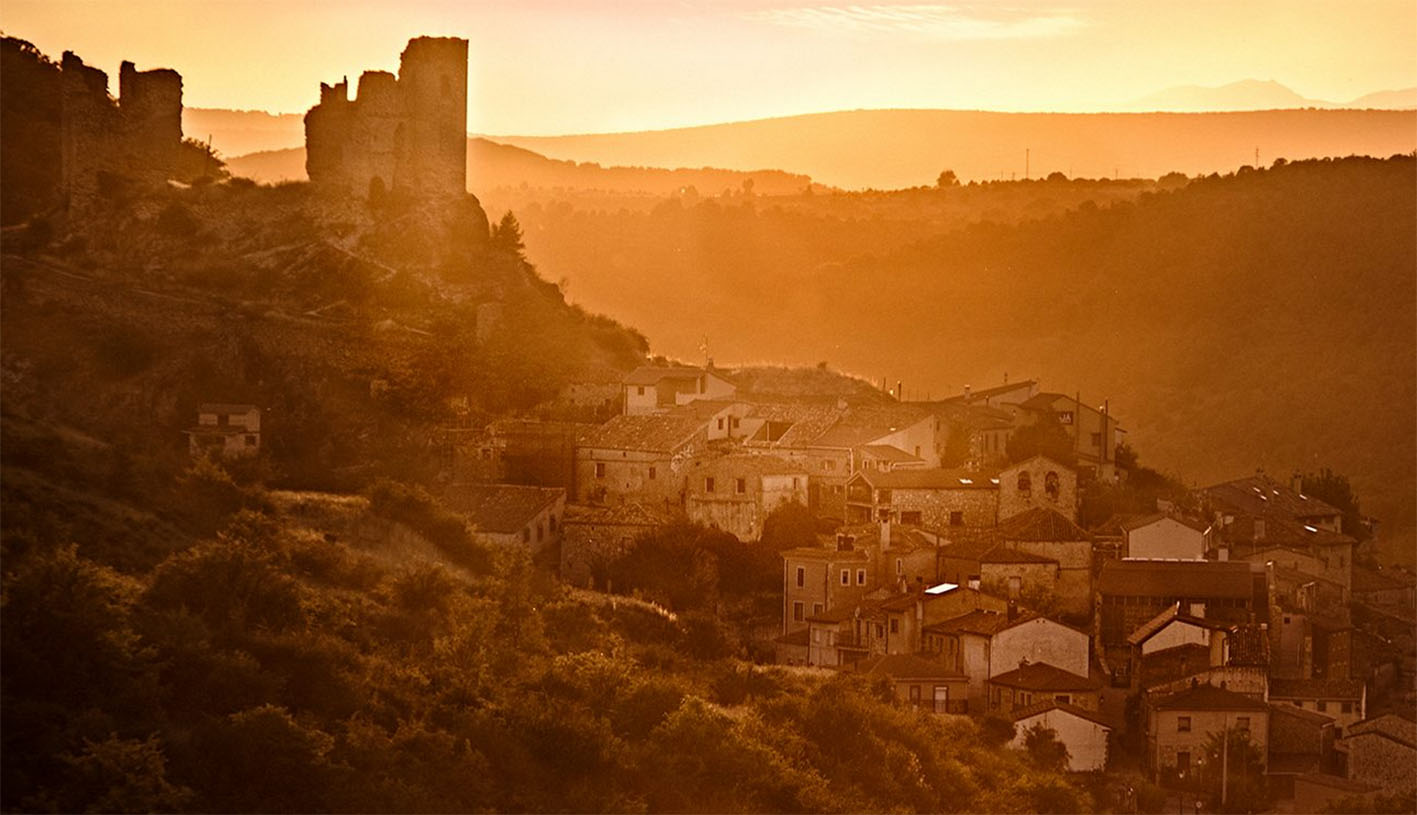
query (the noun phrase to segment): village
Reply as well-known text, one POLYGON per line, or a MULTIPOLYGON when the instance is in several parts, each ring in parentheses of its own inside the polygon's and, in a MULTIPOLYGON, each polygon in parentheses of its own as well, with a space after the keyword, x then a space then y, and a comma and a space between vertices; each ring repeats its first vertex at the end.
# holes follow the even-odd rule
MULTIPOLYGON (((1130 474, 1117 457, 1125 432, 1106 404, 1098 407, 1027 380, 929 402, 898 401, 890 390, 871 398, 786 397, 740 391, 731 372, 708 366, 641 367, 622 378, 617 393, 590 390, 622 410, 603 424, 520 420, 446 431, 439 449, 447 484, 444 498, 488 544, 528 548, 569 584, 612 591, 611 566, 644 536, 685 521, 755 542, 774 510, 805 506, 817 521, 817 543, 781 551, 781 621, 769 635, 777 663, 859 673, 889 682, 900 702, 939 714, 1001 717, 1013 724, 1019 748, 1033 727, 1049 728, 1067 749, 1069 770, 1083 773, 1129 768, 1184 797, 1221 768, 1205 766, 1221 732, 1251 744, 1258 762, 1261 778, 1226 780, 1233 790, 1258 782, 1302 811, 1316 811, 1331 799, 1403 789, 1414 761, 1413 706, 1413 577, 1406 570, 1382 569, 1343 524, 1343 511, 1304 491, 1302 476, 1279 480, 1261 472, 1196 490, 1188 508, 1160 499, 1153 513, 1116 515, 1088 529, 1079 524, 1082 495, 1091 486, 1124 484, 1130 474), (1045 425, 1060 430, 1070 443, 1071 465, 1039 453, 1011 462, 1011 439, 1045 425)), ((239 457, 257 449, 260 413, 254 406, 209 405, 189 435, 194 455, 215 449, 239 457)))
MULTIPOLYGON (((645 540, 688 524, 760 549, 775 516, 810 517, 811 535, 771 554, 780 570, 779 615, 741 633, 750 659, 817 672, 858 674, 888 689, 898 703, 936 715, 1005 722, 1020 750, 1047 733, 1065 749, 1067 771, 1142 776, 1194 811, 1217 782, 1221 808, 1270 799, 1293 811, 1316 812, 1334 800, 1372 799, 1411 789, 1417 750, 1414 574, 1377 559, 1376 523, 1314 495, 1313 473, 1255 471, 1138 506, 1106 499, 1129 491, 1138 461, 1112 404, 1023 379, 934 399, 907 399, 902 382, 831 388, 788 387, 793 376, 650 359, 641 367, 563 389, 555 415, 475 421, 466 396, 446 400, 447 423, 431 432, 426 454, 437 462, 436 495, 483 546, 519 550, 570 587, 611 596, 634 593, 615 579, 617 564, 645 540)), ((404 52, 400 75, 366 71, 351 102, 348 81, 324 86, 306 121, 310 183, 324 195, 460 196, 465 190, 467 40, 420 37, 404 52)), ((158 176, 170 169, 180 144, 180 76, 124 68, 120 107, 106 97, 107 77, 66 53, 63 187, 75 211, 100 193, 109 152, 127 156, 158 176), (149 151, 111 144, 111 122, 124 122, 123 138, 149 151)), ((264 405, 214 402, 201 404, 184 434, 191 458, 238 462, 264 455, 264 405)), ((502 303, 478 305, 478 336, 495 329, 502 303)), ((389 390, 385 379, 367 381, 371 403, 389 390)))

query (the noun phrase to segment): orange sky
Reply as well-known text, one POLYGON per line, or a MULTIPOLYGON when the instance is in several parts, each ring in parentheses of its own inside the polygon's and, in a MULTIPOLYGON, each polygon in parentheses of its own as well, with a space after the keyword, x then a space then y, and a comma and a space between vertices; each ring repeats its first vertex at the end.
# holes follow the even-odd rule
POLYGON ((631 0, 602 4, 549 0, 499 3, 444 0, 350 3, 320 0, 8 0, 0 8, 0 27, 56 57, 67 48, 114 75, 120 59, 133 59, 141 67, 176 67, 184 76, 186 105, 302 112, 317 99, 318 84, 369 69, 394 69, 406 39, 419 34, 457 35, 471 39, 469 130, 486 133, 547 134, 645 129, 851 108, 936 107, 1005 110, 1103 111, 1172 85, 1221 85, 1246 78, 1275 80, 1310 98, 1344 102, 1370 92, 1417 86, 1417 4, 1410 0, 1272 0, 1159 2, 1092 0, 1073 2, 835 3, 828 0, 631 0))

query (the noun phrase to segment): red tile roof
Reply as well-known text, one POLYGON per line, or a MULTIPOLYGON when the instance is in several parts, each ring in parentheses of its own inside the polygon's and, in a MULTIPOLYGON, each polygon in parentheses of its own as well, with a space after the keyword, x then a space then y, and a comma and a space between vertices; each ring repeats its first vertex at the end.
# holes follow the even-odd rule
POLYGON ((623 415, 615 417, 587 435, 580 443, 580 447, 606 449, 672 453, 685 446, 704 430, 705 422, 691 416, 668 414, 651 414, 647 415, 623 415))
POLYGON ((1242 710, 1267 712, 1268 708, 1265 703, 1248 696, 1207 684, 1203 684, 1168 696, 1156 702, 1154 706, 1159 710, 1242 710))
POLYGON ((1052 710, 1058 710, 1095 723, 1113 730, 1117 725, 1101 713, 1083 708, 1072 704, 1062 703, 1049 699, 1020 708, 1011 709, 1009 716, 1011 720, 1017 724, 1023 720, 1037 716, 1052 710))
POLYGON ((940 661, 912 654, 893 654, 868 657, 855 663, 852 668, 854 672, 869 676, 888 676, 896 680, 949 678, 964 679, 964 674, 940 661))
POLYGON ((1046 663, 1036 662, 1025 664, 1014 670, 992 677, 988 681, 993 684, 1029 690, 1046 691, 1091 690, 1100 687, 1101 683, 1097 678, 1080 676, 1046 663))
POLYGON ((1130 596, 1253 599, 1254 579, 1251 572, 1251 564, 1243 562, 1123 560, 1104 562, 1098 582, 1098 591, 1104 595, 1117 596, 1130 596))
POLYGON ((1042 507, 1036 507, 1011 517, 1000 522, 1000 533, 1005 540, 1048 542, 1059 541, 1090 541, 1092 536, 1068 518, 1055 510, 1042 507))
POLYGON ((478 531, 505 534, 520 532, 525 526, 550 505, 564 497, 565 489, 501 484, 455 484, 448 487, 444 495, 444 503, 455 511, 467 516, 478 531))

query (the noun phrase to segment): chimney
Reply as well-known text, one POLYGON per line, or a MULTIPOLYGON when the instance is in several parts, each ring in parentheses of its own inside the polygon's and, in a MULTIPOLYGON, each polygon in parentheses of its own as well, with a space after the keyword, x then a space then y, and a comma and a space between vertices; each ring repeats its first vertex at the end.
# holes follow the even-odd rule
POLYGON ((966 403, 969 399, 971 394, 971 386, 967 383, 964 387, 964 396, 966 403))
POLYGON ((1303 493, 1303 475, 1297 471, 1291 474, 1291 488, 1294 493, 1299 494, 1303 493))
POLYGON ((980 588, 980 578, 977 576, 969 576, 967 580, 967 588, 973 590, 978 591, 980 588))
POLYGON ((897 401, 905 402, 904 398, 903 387, 902 382, 898 379, 896 389, 897 401))

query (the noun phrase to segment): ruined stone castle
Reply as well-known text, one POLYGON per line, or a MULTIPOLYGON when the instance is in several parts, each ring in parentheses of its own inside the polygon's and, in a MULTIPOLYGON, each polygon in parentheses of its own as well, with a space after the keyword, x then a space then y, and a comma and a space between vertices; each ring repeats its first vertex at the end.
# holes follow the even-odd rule
POLYGON ((333 86, 321 83, 320 102, 306 113, 306 167, 309 180, 319 189, 361 196, 378 196, 391 191, 419 196, 463 194, 466 189, 467 39, 421 37, 410 41, 401 56, 398 76, 382 71, 367 71, 360 76, 355 100, 349 100, 347 79, 333 86))
POLYGON ((62 102, 60 123, 61 191, 71 207, 97 195, 105 184, 126 181, 160 184, 173 176, 181 146, 182 78, 175 70, 163 69, 138 72, 132 62, 121 63, 118 100, 109 97, 107 74, 86 64, 72 52, 63 53, 60 77, 62 102))

